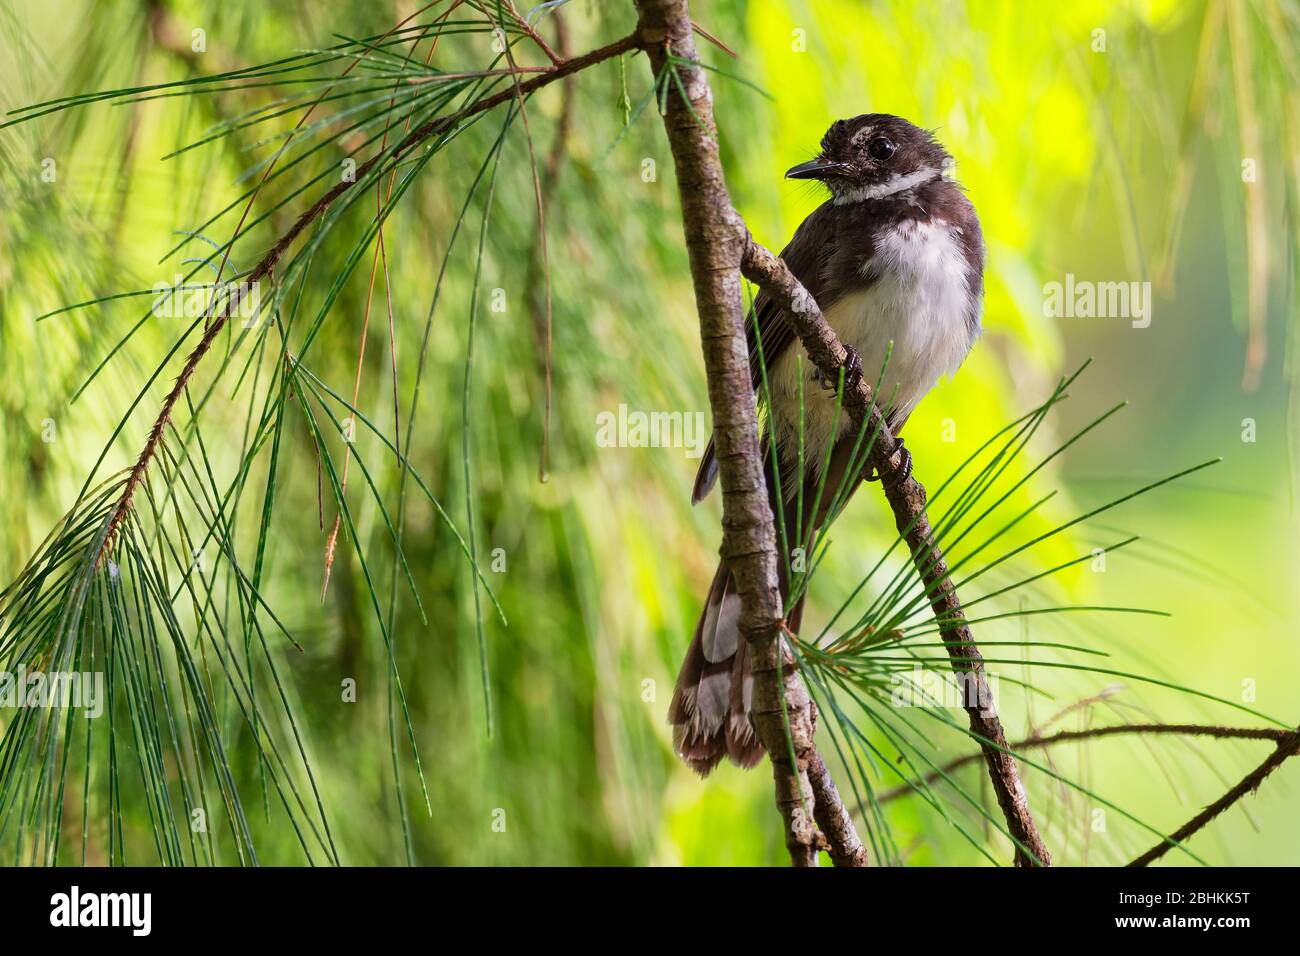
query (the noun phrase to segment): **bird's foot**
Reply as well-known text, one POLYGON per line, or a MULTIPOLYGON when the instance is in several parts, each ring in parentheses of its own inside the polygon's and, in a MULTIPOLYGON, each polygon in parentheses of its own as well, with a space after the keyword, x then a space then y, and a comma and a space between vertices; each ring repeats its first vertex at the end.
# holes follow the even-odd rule
MULTIPOLYGON (((896 439, 897 444, 896 453, 899 457, 899 467, 891 474, 889 484, 897 486, 903 483, 911 477, 913 464, 910 452, 903 443, 902 437, 896 439)), ((864 479, 870 481, 881 481, 881 476, 873 472, 864 479)))
MULTIPOLYGON (((858 383, 862 377, 862 367, 860 357, 856 349, 845 344, 846 359, 843 369, 844 390, 846 394, 856 389, 858 383)), ((827 391, 837 391, 839 387, 839 376, 828 376, 818 368, 815 378, 819 385, 827 391)))

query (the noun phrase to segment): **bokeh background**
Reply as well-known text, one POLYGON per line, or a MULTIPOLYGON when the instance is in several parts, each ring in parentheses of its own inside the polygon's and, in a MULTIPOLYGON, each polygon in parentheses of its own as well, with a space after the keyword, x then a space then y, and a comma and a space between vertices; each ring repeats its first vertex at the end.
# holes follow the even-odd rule
MULTIPOLYGON (((410 461, 474 549, 507 623, 478 591, 457 538, 418 491, 399 499, 401 470, 378 436, 359 427, 354 449, 375 483, 373 493, 354 462, 346 493, 356 537, 345 526, 323 601, 324 546, 337 509, 297 398, 285 403, 261 594, 302 650, 269 629, 272 651, 256 670, 271 736, 303 742, 339 861, 358 864, 778 864, 786 859, 768 773, 724 766, 703 783, 675 759, 664 714, 717 555, 720 504, 688 505, 695 463, 682 448, 599 448, 596 416, 614 410, 708 410, 672 169, 645 57, 630 55, 538 93, 504 139, 480 258, 486 188, 470 189, 503 127, 498 110, 434 155, 396 203, 383 231, 395 338, 390 340, 384 273, 372 280, 374 194, 330 223, 302 283, 302 314, 319 318, 310 371, 350 399, 364 340, 357 408, 390 437, 397 389, 402 433, 423 358, 410 461), (546 481, 538 480, 545 416, 545 312, 529 134, 544 191, 553 310, 553 392, 546 481), (417 770, 390 684, 389 631, 421 761, 417 770), (396 564, 388 523, 397 517, 422 616, 396 564), (445 274, 422 357, 423 335, 445 256, 445 274), (466 349, 474 329, 467 425, 466 349)), ((895 112, 937 132, 980 213, 988 246, 985 334, 957 377, 935 389, 906 429, 918 476, 933 489, 990 436, 1046 399, 1059 380, 1093 359, 999 483, 1004 491, 1112 405, 1128 404, 1030 476, 985 523, 987 533, 1052 494, 982 556, 988 560, 1140 487, 1214 457, 1223 461, 1051 536, 969 585, 967 601, 1135 534, 1136 544, 987 601, 975 632, 1000 679, 1000 708, 1010 736, 1151 720, 1256 726, 1297 718, 1295 283, 1300 182, 1300 7, 1289 0, 1031 3, 718 0, 696 6, 695 19, 736 54, 705 43, 731 196, 759 239, 778 249, 823 196, 781 174, 810 155, 831 120, 870 111, 895 112), (1044 285, 1064 278, 1152 283, 1152 323, 1044 315, 1044 285), (1170 617, 1087 611, 1023 616, 1027 609, 1083 605, 1158 609, 1170 617), (1073 669, 1081 656, 1045 644, 1087 647, 1088 665, 1165 682, 1073 669)), ((179 85, 83 103, 0 128, 0 582, 14 579, 76 495, 123 417, 99 476, 134 461, 180 359, 129 408, 186 325, 145 315, 147 298, 104 298, 170 281, 185 260, 231 239, 250 188, 302 113, 301 100, 348 66, 343 57, 249 81, 194 85, 189 80, 382 35, 397 22, 430 23, 446 6, 409 3, 2 1, 0 13, 0 104, 5 110, 88 92, 179 85)), ((1265 757, 1267 743, 1124 737, 1051 749, 1025 778, 1058 864, 1121 863, 1155 842, 1150 829, 1170 833, 1265 757)), ((183 804, 158 809, 186 746, 143 784, 131 719, 119 702, 120 753, 71 759, 60 862, 158 862, 160 829, 188 828, 183 804)), ((876 856, 916 866, 1010 861, 1009 844, 976 808, 993 806, 979 767, 966 767, 932 805, 913 795, 872 814, 876 856)), ((349 119, 381 114, 387 97, 353 85, 325 104, 287 156, 320 147, 260 193, 230 261, 247 269, 381 127, 348 132, 349 119)), ((214 490, 230 488, 282 356, 270 331, 220 340, 217 359, 201 371, 203 456, 214 490)), ((1273 865, 1300 861, 1296 766, 1287 766, 1191 845, 1204 862, 1273 865)), ((892 521, 875 485, 844 513, 813 583, 809 621, 819 629, 893 541, 892 521)), ((269 791, 247 725, 227 698, 218 720, 260 862, 295 864, 329 856, 304 845, 269 791)), ((636 22, 630 2, 575 0, 534 20, 556 47, 578 53, 627 33, 636 22)), ((863 759, 833 766, 841 787, 885 791, 901 782, 900 743, 861 717, 863 759)), ((484 69, 496 56, 483 11, 466 4, 452 17, 479 25, 441 37, 430 62, 446 71, 484 69)), ((215 602, 202 626, 185 596, 174 607, 196 649, 212 631, 242 633, 229 562, 212 553, 215 602)), ((1 840, 19 862, 32 847, 22 795, 44 766, 37 758, 6 762, 1 840)), ((231 534, 237 560, 250 566, 259 547, 268 447, 255 454, 231 534)), ((971 740, 935 721, 901 733, 937 762, 971 752, 971 740)), ((212 805, 209 858, 238 863, 224 813, 212 805)), ((865 607, 900 566, 894 554, 858 597, 865 607)), ((384 82, 405 66, 353 45, 384 82)), ((401 52, 422 63, 431 43, 409 36, 401 52)), ((545 62, 525 40, 512 47, 522 64, 545 62)), ((345 446, 326 428, 336 465, 345 446)), ((311 792, 298 765, 285 775, 311 792)))

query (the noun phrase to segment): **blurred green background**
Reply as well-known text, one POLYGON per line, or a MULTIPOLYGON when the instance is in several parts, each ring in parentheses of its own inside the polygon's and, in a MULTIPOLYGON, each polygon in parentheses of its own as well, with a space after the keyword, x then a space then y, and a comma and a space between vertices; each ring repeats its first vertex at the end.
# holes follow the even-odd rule
MULTIPOLYGON (((1136 533, 1139 542, 983 604, 981 616, 1066 604, 1153 607, 1170 618, 1095 612, 1013 616, 979 625, 1009 736, 1144 720, 1260 725, 1261 719, 1179 690, 1106 674, 1025 664, 1079 659, 1025 642, 1078 644, 1110 655, 1095 666, 1154 677, 1297 722, 1294 328, 1300 174, 1300 8, 1290 0, 1082 3, 722 0, 694 6, 696 20, 737 54, 699 40, 711 81, 732 198, 761 242, 778 249, 823 196, 781 174, 810 155, 831 120, 870 111, 894 112, 937 132, 980 214, 988 246, 985 334, 955 380, 937 387, 907 426, 918 477, 933 489, 994 432, 1047 398, 1058 379, 1094 359, 1001 482, 1005 488, 1113 404, 1129 403, 1010 494, 988 530, 1056 492, 994 547, 1005 552, 1127 492, 1215 456, 1223 462, 1059 533, 962 590, 967 601, 1136 533), (1044 284, 1078 280, 1152 282, 1152 322, 1044 316, 1044 284)), ((267 692, 271 735, 304 743, 340 862, 368 864, 767 864, 786 860, 768 772, 723 767, 703 783, 675 759, 664 714, 717 555, 720 503, 688 506, 695 463, 682 449, 598 448, 596 416, 619 408, 697 412, 708 407, 670 157, 654 104, 623 125, 654 82, 644 57, 629 54, 533 95, 526 110, 545 201, 553 308, 553 393, 547 481, 538 481, 545 403, 545 323, 529 139, 517 121, 503 143, 481 263, 477 247, 487 189, 475 191, 432 316, 410 462, 465 534, 469 490, 479 562, 509 624, 476 599, 462 548, 426 498, 407 486, 402 541, 425 621, 399 574, 392 639, 428 790, 427 808, 400 718, 391 744, 388 657, 366 576, 387 621, 401 468, 369 428, 355 442, 384 511, 354 461, 346 492, 364 568, 345 525, 323 603, 324 547, 337 510, 296 398, 286 403, 262 594, 302 649, 268 631, 285 706, 267 692), (468 446, 462 406, 471 315, 475 332, 468 446), (480 615, 494 724, 488 736, 479 647, 480 615), (394 748, 410 844, 394 793, 394 748)), ((149 300, 115 299, 36 321, 58 307, 172 281, 182 259, 210 253, 198 239, 160 262, 189 231, 226 243, 257 178, 303 109, 267 116, 283 98, 323 91, 348 58, 211 91, 189 85, 88 103, 0 129, 0 581, 12 580, 68 508, 134 395, 182 334, 184 323, 152 317, 128 338, 149 300), (231 122, 235 131, 164 160, 231 122)), ((0 7, 0 104, 7 110, 67 95, 170 83, 260 64, 437 18, 414 3, 2 1, 0 7)), ((503 126, 499 109, 432 156, 384 224, 395 342, 390 342, 383 267, 373 285, 371 240, 327 309, 330 290, 374 213, 373 189, 320 239, 302 295, 302 313, 323 316, 308 362, 314 375, 350 399, 370 299, 357 408, 390 437, 396 388, 403 436, 431 300, 460 209, 503 126)), ((1088 792, 1028 769, 1026 785, 1057 863, 1104 865, 1128 860, 1156 839, 1112 805, 1167 834, 1264 759, 1268 744, 1128 737, 1055 748, 1036 757, 1088 792)), ((329 183, 366 137, 345 131, 349 116, 381 115, 389 95, 343 86, 297 142, 321 148, 259 195, 230 261, 245 270, 329 183)), ((155 810, 129 757, 119 769, 73 759, 65 862, 88 861, 109 862, 105 831, 113 820, 128 862, 157 863, 155 810)), ((943 812, 912 796, 884 807, 895 861, 922 866, 1010 860, 1009 844, 955 790, 937 786, 943 812)), ((223 492, 236 477, 251 410, 265 402, 281 345, 222 335, 218 351, 235 356, 202 412, 204 459, 223 492)), ((1294 864, 1300 857, 1293 765, 1192 843, 1210 863, 1294 864)), ((879 487, 868 486, 841 519, 812 588, 809 630, 824 623, 894 539, 879 487)), ((267 788, 237 711, 222 713, 232 768, 261 863, 300 863, 308 857, 267 788)), ((555 47, 580 53, 632 30, 630 2, 576 0, 533 21, 555 47)), ((431 63, 447 71, 484 69, 496 55, 483 10, 464 5, 453 15, 480 26, 440 38, 431 63)), ((181 360, 173 358, 114 440, 100 477, 132 463, 181 360)), ((245 567, 256 553, 268 467, 265 448, 254 460, 232 539, 245 567)), ((832 759, 841 788, 899 784, 895 744, 864 721, 881 759, 851 772, 832 759)), ((936 761, 971 752, 971 740, 946 729, 923 742, 936 761)), ((223 816, 210 809, 216 859, 236 862, 223 816)), ((965 768, 961 793, 993 807, 980 767, 965 768)), ((229 568, 213 553, 215 591, 231 625, 229 568)), ((13 846, 25 819, 10 801, 0 839, 13 846)), ((4 766, 16 794, 35 765, 4 766)), ((521 63, 545 63, 526 39, 512 47, 521 63)), ((216 380, 216 359, 196 376, 199 395, 216 380)), ((203 643, 186 597, 176 613, 203 643)), ((423 63, 430 41, 400 50, 423 63)), ((336 465, 345 448, 326 424, 336 465)))

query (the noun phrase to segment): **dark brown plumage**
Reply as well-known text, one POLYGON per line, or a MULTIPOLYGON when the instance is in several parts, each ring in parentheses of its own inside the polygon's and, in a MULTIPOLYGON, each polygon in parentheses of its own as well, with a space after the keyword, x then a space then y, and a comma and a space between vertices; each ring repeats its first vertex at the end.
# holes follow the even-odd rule
MULTIPOLYGON (((954 371, 978 335, 982 301, 983 243, 978 218, 970 201, 950 176, 951 158, 931 135, 897 116, 869 114, 834 123, 823 139, 820 156, 789 171, 792 178, 815 178, 829 186, 832 196, 801 223, 781 257, 812 295, 845 344, 861 356, 863 373, 874 384, 892 342, 882 396, 896 432, 940 375, 954 371)), ((781 308, 761 291, 754 302, 772 400, 764 445, 770 503, 782 509, 789 537, 798 523, 805 530, 803 542, 789 542, 790 547, 806 546, 814 530, 835 517, 828 510, 841 484, 848 483, 841 508, 856 489, 859 475, 847 473, 854 438, 843 415, 838 432, 830 435, 834 397, 806 380, 804 515, 797 515, 797 468, 791 438, 800 428, 794 333, 781 308), (815 515, 812 510, 827 441, 833 444, 825 492, 815 515), (784 488, 778 501, 769 448, 776 441, 784 488)), ((677 752, 702 775, 712 770, 725 756, 748 768, 764 754, 748 719, 752 689, 747 649, 737 634, 739 603, 729 571, 719 566, 678 679, 669 712, 677 752)), ((711 441, 702 459, 692 493, 693 503, 703 499, 716 481, 717 468, 711 441)), ((763 376, 752 320, 747 322, 751 378, 761 396, 763 376)), ((787 616, 787 626, 797 634, 803 612, 802 599, 787 616)), ((788 594, 785 561, 781 561, 781 590, 788 594)))

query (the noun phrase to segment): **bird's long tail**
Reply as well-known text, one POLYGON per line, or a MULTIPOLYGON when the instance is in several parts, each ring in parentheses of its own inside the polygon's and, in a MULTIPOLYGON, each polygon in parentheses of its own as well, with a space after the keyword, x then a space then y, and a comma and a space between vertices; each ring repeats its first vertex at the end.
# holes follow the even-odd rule
MULTIPOLYGON (((740 606, 735 581, 725 563, 720 563, 679 673, 669 711, 675 750, 699 774, 706 775, 726 757, 745 769, 758 764, 765 752, 750 722, 753 683, 748 643, 740 639, 738 626, 740 606)), ((796 633, 803 603, 802 599, 787 617, 787 626, 796 633)))
MULTIPOLYGON (((724 562, 718 567, 676 683, 669 711, 676 752, 695 770, 705 776, 726 756, 741 767, 753 767, 765 752, 751 725, 752 678, 748 646, 738 632, 740 601, 735 581, 724 562)), ((808 541, 814 539, 810 528, 819 527, 826 519, 841 483, 850 479, 854 486, 845 497, 845 503, 858 483, 846 476, 851 456, 851 443, 841 442, 832 456, 823 495, 815 505, 816 476, 808 475, 802 503, 807 513, 800 524, 808 541)), ((782 506, 786 532, 793 536, 797 517, 796 497, 791 496, 782 506)), ((801 597, 786 616, 786 628, 797 634, 800 626, 804 602, 801 597)), ((783 603, 789 594, 786 561, 778 561, 780 590, 783 603)), ((769 466, 768 488, 775 487, 769 466)))

